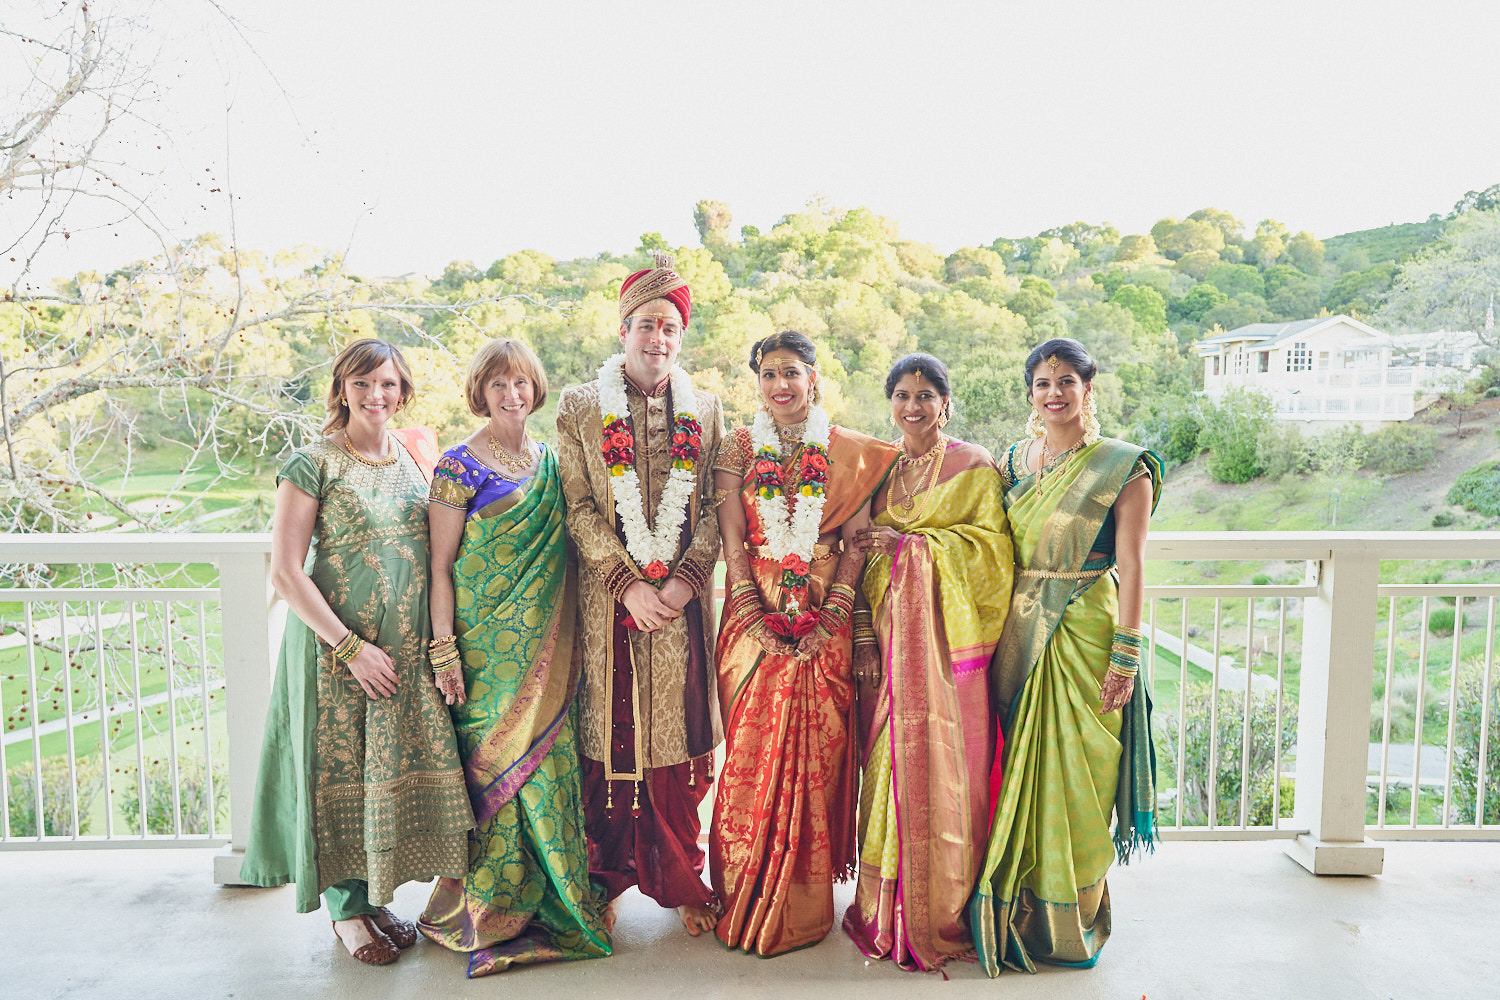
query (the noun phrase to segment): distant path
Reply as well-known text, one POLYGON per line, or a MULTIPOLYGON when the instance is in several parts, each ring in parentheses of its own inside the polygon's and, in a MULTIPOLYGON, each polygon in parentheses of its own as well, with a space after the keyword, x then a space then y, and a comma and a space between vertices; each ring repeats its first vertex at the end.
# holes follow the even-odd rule
MULTIPOLYGON (((64 731, 68 720, 64 717, 41 724, 34 729, 37 736, 44 736, 64 731)), ((32 740, 34 730, 29 726, 22 730, 4 733, 3 746, 32 740)), ((98 724, 99 718, 97 711, 91 710, 73 714, 72 719, 75 730, 88 723, 98 724)), ((168 692, 161 692, 139 699, 139 707, 145 708, 165 703, 172 697, 168 692)), ((134 712, 138 702, 131 701, 112 705, 108 708, 108 715, 112 717, 134 712)), ((203 689, 201 685, 191 685, 178 690, 175 695, 179 700, 186 697, 203 698, 203 689)), ((207 686, 209 691, 222 689, 225 685, 225 680, 210 681, 207 686)))

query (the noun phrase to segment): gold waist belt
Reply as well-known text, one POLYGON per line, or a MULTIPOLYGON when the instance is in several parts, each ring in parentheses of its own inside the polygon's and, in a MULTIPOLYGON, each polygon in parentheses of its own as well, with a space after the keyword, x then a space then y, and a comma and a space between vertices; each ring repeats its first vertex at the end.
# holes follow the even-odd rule
MULTIPOLYGON (((838 555, 841 551, 840 543, 836 540, 833 544, 816 543, 812 552, 812 562, 838 555)), ((776 561, 771 552, 769 546, 759 545, 747 545, 746 549, 749 556, 765 560, 776 561)))
POLYGON ((1020 577, 1080 581, 1096 579, 1109 571, 1109 566, 1100 569, 1075 571, 1057 571, 1034 569, 1021 569, 1017 572, 1020 577))

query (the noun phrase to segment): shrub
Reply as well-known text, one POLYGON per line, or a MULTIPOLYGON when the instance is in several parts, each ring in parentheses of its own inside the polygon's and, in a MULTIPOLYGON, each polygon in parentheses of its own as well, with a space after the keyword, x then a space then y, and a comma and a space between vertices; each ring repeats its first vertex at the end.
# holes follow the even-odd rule
POLYGON ((1450 512, 1445 511, 1441 511, 1433 516, 1431 523, 1433 527, 1441 528, 1450 526, 1454 524, 1456 519, 1450 512))
MULTIPOLYGON (((1415 728, 1418 679, 1414 674, 1403 674, 1393 677, 1390 695, 1391 728, 1390 739, 1392 743, 1411 743, 1415 737, 1415 728)), ((1446 701, 1435 685, 1429 682, 1425 688, 1423 696, 1423 724, 1425 733, 1432 733, 1445 726, 1446 701)), ((1373 743, 1382 740, 1384 702, 1383 677, 1377 677, 1377 690, 1372 696, 1369 738, 1373 743)))
POLYGON ((1394 475, 1418 471, 1430 465, 1436 454, 1436 433, 1432 428, 1400 423, 1379 430, 1368 436, 1363 465, 1386 475, 1394 475))
POLYGON ((1300 503, 1306 496, 1311 487, 1311 483, 1308 477, 1303 473, 1289 473, 1276 481, 1275 491, 1285 504, 1290 506, 1300 503))
POLYGON ((1314 442, 1302 434, 1295 425, 1283 422, 1274 422, 1265 428, 1256 443, 1256 458, 1266 476, 1279 481, 1288 476, 1303 476, 1312 469, 1314 462, 1314 442))
POLYGON ((1257 573, 1252 576, 1251 580, 1251 584, 1257 586, 1265 586, 1271 584, 1272 580, 1270 576, 1264 573, 1257 573))
POLYGON ((1490 516, 1500 516, 1500 460, 1493 460, 1475 465, 1461 474, 1455 481, 1447 495, 1447 502, 1490 516))
MULTIPOLYGON (((1452 823, 1478 823, 1476 816, 1480 737, 1483 715, 1484 670, 1482 658, 1473 658, 1461 664, 1457 676, 1458 698, 1453 755, 1452 823)), ((1500 684, 1491 682, 1485 773, 1486 779, 1483 821, 1492 823, 1500 819, 1500 684)))
POLYGON ((1218 402, 1205 404, 1203 426, 1199 441, 1210 450, 1208 466, 1210 474, 1218 482, 1243 483, 1263 472, 1257 456, 1257 443, 1273 419, 1273 404, 1265 394, 1234 386, 1218 402))
POLYGON ((1229 498, 1222 502, 1217 509, 1218 518, 1225 531, 1234 531, 1239 530, 1242 524, 1245 511, 1245 504, 1243 500, 1238 498, 1229 498))
POLYGON ((1195 511, 1199 513, 1206 513, 1217 508, 1219 501, 1218 493, 1210 489, 1200 489, 1193 494, 1192 500, 1195 511))
MULTIPOLYGON (((43 757, 41 769, 45 836, 73 836, 70 798, 70 778, 66 758, 43 757)), ((9 817, 12 837, 33 837, 37 835, 35 800, 36 781, 32 762, 28 761, 11 768, 6 774, 9 817)), ((76 765, 79 824, 77 835, 86 835, 90 832, 92 805, 103 785, 102 768, 97 757, 87 756, 78 758, 76 765)))
POLYGON ((1428 629, 1433 635, 1446 636, 1451 635, 1455 626, 1455 613, 1452 608, 1444 607, 1439 607, 1431 610, 1428 619, 1428 629))
POLYGON ((1176 465, 1189 461, 1203 450, 1200 441, 1201 426, 1199 416, 1190 408, 1182 405, 1153 414, 1138 424, 1132 431, 1132 440, 1156 452, 1165 462, 1176 465))
MULTIPOLYGON (((1240 776, 1243 744, 1244 691, 1219 691, 1217 732, 1211 735, 1210 718, 1212 689, 1208 685, 1188 683, 1184 697, 1183 755, 1184 759, 1183 787, 1178 789, 1183 825, 1207 825, 1210 794, 1217 795, 1216 813, 1219 823, 1238 822, 1242 787, 1240 776), (1211 737, 1217 748, 1217 774, 1210 779, 1208 768, 1211 737)), ((1249 806, 1245 821, 1250 825, 1270 825, 1275 819, 1272 813, 1273 793, 1278 776, 1274 774, 1276 729, 1275 696, 1271 693, 1251 692, 1250 703, 1249 806)), ((1172 710, 1158 711, 1155 727, 1162 772, 1174 778, 1178 738, 1177 718, 1172 710)), ((1283 762, 1296 741, 1296 709, 1284 705, 1281 732, 1283 762)), ((1281 815, 1290 816, 1293 806, 1291 781, 1282 783, 1281 815)))
MULTIPOLYGON (((170 761, 161 757, 146 762, 146 821, 148 834, 174 834, 174 813, 170 761)), ((187 834, 206 834, 210 832, 207 820, 205 769, 200 761, 179 759, 178 766, 179 801, 182 815, 182 833, 187 834)), ((130 825, 138 824, 140 813, 140 788, 135 767, 120 768, 113 784, 119 797, 121 811, 130 825)), ((227 818, 228 790, 227 770, 221 762, 215 761, 212 770, 215 811, 220 824, 227 818)))

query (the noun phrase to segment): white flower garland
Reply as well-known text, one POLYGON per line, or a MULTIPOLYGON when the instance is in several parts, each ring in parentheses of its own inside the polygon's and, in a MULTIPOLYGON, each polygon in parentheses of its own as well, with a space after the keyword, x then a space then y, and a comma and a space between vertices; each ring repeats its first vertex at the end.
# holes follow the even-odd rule
MULTIPOLYGON (((792 552, 809 564, 820 533, 821 514, 826 500, 826 491, 820 486, 800 496, 794 510, 789 513, 789 501, 783 488, 771 496, 757 496, 756 503, 772 558, 779 562, 792 552)), ((752 442, 756 449, 755 460, 768 459, 780 465, 778 432, 773 418, 767 410, 760 409, 751 428, 752 442)), ((803 445, 819 447, 826 455, 830 437, 830 423, 825 410, 819 405, 811 405, 803 438, 803 445)))
MULTIPOLYGON (((648 528, 639 478, 634 467, 613 466, 610 471, 616 510, 624 530, 627 552, 643 570, 656 561, 669 568, 678 553, 681 532, 695 487, 694 470, 680 468, 673 464, 657 507, 654 531, 648 528)), ((608 359, 598 372, 601 420, 606 428, 617 419, 629 419, 629 406, 624 383, 625 355, 617 354, 608 359)), ((675 366, 670 375, 675 422, 682 417, 693 418, 694 394, 690 378, 681 367, 675 366)))

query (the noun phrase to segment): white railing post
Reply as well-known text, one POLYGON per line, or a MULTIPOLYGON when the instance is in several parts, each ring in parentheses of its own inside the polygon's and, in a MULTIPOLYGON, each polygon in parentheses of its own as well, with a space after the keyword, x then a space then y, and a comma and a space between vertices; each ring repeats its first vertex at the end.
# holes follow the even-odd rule
POLYGON ((213 878, 218 884, 241 884, 239 870, 248 838, 266 715, 270 700, 274 665, 271 605, 273 594, 269 577, 269 556, 263 552, 226 553, 219 558, 220 598, 229 772, 230 844, 214 857, 213 878))
POLYGON ((1286 853, 1316 875, 1376 875, 1383 870, 1383 848, 1365 838, 1369 732, 1380 559, 1378 553, 1359 546, 1335 546, 1329 557, 1321 562, 1317 596, 1305 599, 1298 730, 1295 820, 1309 831, 1288 844, 1286 853))

